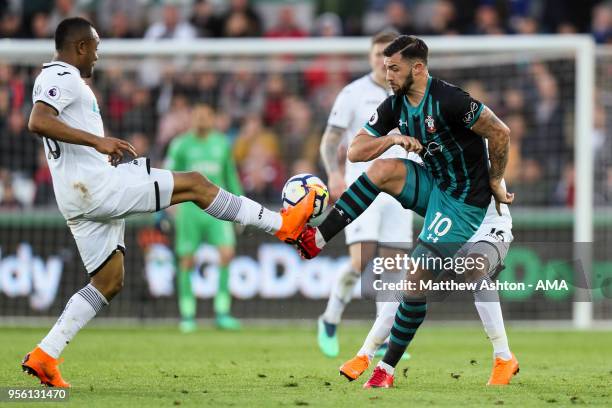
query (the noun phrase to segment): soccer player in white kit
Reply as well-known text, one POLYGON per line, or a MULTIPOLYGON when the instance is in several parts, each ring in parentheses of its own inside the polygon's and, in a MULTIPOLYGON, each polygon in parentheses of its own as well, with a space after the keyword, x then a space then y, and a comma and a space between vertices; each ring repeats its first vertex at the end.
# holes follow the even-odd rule
MULTIPOLYGON (((397 200, 386 193, 381 193, 360 217, 346 227, 345 234, 351 260, 345 269, 339 271, 332 289, 325 312, 318 320, 318 346, 327 357, 336 357, 339 352, 337 326, 340 322, 343 311, 350 300, 356 283, 367 265, 377 253, 381 256, 393 256, 397 253, 403 253, 410 248, 412 239, 412 211, 403 208, 397 200)), ((372 71, 344 87, 337 97, 329 117, 326 129, 321 142, 320 151, 327 174, 331 196, 334 200, 370 166, 371 162, 351 162, 346 159, 344 175, 338 162, 338 147, 345 142, 348 146, 354 137, 368 120, 379 104, 389 96, 390 92, 385 79, 386 71, 383 61, 383 49, 399 35, 391 31, 379 33, 372 37, 369 60, 372 71)), ((386 158, 408 158, 421 161, 415 153, 408 153, 399 146, 394 146, 379 157, 386 158)), ((377 315, 380 308, 385 302, 377 302, 377 315)))
POLYGON ((192 201, 204 211, 218 219, 254 226, 274 235, 282 241, 295 240, 313 212, 314 190, 294 207, 276 213, 245 197, 234 195, 216 186, 198 172, 174 172, 151 168, 148 159, 139 158, 120 165, 125 153, 136 158, 137 153, 132 145, 122 140, 104 136, 104 129, 97 100, 92 90, 82 78, 90 78, 97 58, 97 49, 100 39, 94 27, 86 20, 78 17, 62 20, 55 32, 56 55, 54 61, 44 64, 41 72, 36 79, 33 90, 33 106, 28 125, 29 130, 42 136, 58 205, 73 235, 85 267, 91 279, 90 283, 73 295, 67 303, 63 312, 51 330, 35 349, 26 355, 22 363, 23 370, 39 378, 44 385, 69 388, 69 383, 63 380, 58 367, 60 354, 80 329, 86 325, 122 288, 124 272, 123 262, 125 217, 132 214, 153 212, 181 202, 192 201))

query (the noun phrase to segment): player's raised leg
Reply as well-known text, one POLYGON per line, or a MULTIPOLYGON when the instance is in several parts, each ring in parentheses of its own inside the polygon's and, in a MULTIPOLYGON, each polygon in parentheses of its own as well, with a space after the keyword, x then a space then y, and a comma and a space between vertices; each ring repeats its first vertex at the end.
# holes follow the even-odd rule
POLYGON ((304 228, 297 243, 299 250, 304 257, 309 259, 318 255, 322 249, 331 239, 363 213, 382 191, 396 197, 401 195, 408 173, 407 167, 404 159, 376 159, 369 169, 364 173, 345 191, 334 205, 325 220, 317 227, 308 227, 304 228))
POLYGON ((90 283, 81 289, 70 298, 58 320, 46 336, 35 349, 26 355, 22 363, 22 368, 27 372, 38 377, 43 384, 54 387, 70 387, 70 384, 63 380, 58 366, 61 362, 60 357, 61 353, 74 337, 88 322, 120 292, 123 286, 124 271, 123 264, 123 254, 121 250, 115 250, 104 265, 92 276, 90 283))
POLYGON ((311 190, 296 206, 282 211, 280 213, 269 210, 262 205, 244 196, 238 196, 218 187, 198 172, 173 172, 174 186, 170 204, 172 205, 188 201, 192 201, 207 213, 218 219, 235 222, 244 225, 251 225, 271 234, 283 241, 291 241, 296 239, 304 228, 313 211, 315 192, 311 190))

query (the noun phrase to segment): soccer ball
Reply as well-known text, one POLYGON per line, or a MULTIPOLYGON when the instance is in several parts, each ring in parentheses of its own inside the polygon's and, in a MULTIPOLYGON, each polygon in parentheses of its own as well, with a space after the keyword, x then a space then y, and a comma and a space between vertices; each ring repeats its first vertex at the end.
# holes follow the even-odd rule
POLYGON ((311 220, 320 216, 326 210, 329 200, 329 192, 327 187, 321 179, 311 174, 303 173, 291 177, 285 184, 282 191, 282 199, 283 207, 286 208, 290 206, 294 206, 312 189, 316 190, 314 210, 311 216, 311 220))

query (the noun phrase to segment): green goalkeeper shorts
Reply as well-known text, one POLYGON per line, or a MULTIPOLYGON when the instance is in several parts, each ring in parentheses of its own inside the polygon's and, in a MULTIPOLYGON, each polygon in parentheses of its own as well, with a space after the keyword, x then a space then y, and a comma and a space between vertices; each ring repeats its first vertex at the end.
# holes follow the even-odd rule
POLYGON ((179 204, 177 211, 175 221, 175 250, 178 256, 186 256, 194 254, 199 246, 204 243, 219 247, 234 247, 236 243, 234 228, 231 222, 218 220, 206 213, 196 205, 190 202, 179 204))
POLYGON ((404 207, 413 210, 424 218, 424 223, 419 238, 421 244, 436 250, 440 255, 452 257, 476 232, 484 219, 487 209, 474 206, 465 203, 452 197, 444 191, 440 190, 430 172, 422 166, 411 160, 404 160, 407 171, 407 179, 402 191, 396 198, 404 207))

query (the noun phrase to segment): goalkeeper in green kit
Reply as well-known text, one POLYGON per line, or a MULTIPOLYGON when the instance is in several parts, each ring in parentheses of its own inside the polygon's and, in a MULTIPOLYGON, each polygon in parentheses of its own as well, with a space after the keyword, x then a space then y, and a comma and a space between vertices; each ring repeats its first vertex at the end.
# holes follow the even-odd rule
MULTIPOLYGON (((233 225, 229 222, 218 220, 204 212, 191 202, 186 202, 178 206, 175 217, 175 251, 178 258, 177 292, 181 317, 180 329, 184 332, 191 332, 195 330, 196 302, 191 285, 191 273, 195 266, 194 255, 200 244, 206 243, 216 247, 219 253, 219 279, 218 290, 214 300, 214 308, 216 324, 220 329, 236 330, 240 328, 240 322, 230 315, 231 299, 229 288, 229 263, 234 256, 236 239, 233 225)), ((196 171, 204 175, 212 182, 234 194, 241 195, 242 191, 232 154, 231 145, 226 135, 214 130, 215 112, 209 105, 195 105, 192 113, 193 123, 192 130, 175 138, 170 145, 166 161, 166 168, 173 171, 196 171)))

